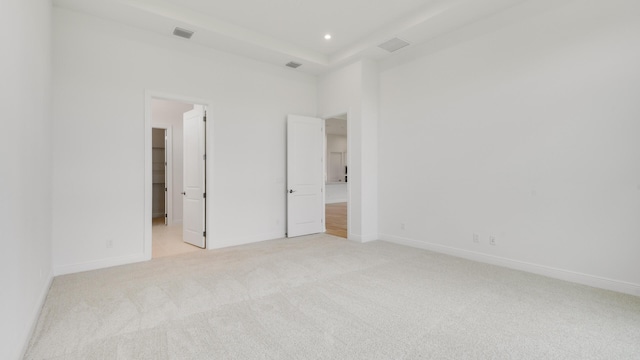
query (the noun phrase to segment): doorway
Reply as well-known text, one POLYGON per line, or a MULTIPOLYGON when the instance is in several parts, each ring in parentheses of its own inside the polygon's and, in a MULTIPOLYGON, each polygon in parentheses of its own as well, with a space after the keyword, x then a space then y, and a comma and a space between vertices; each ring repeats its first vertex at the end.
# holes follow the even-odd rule
POLYGON ((348 177, 348 169, 349 165, 348 156, 348 116, 347 113, 325 119, 325 147, 326 151, 325 158, 327 159, 325 173, 325 205, 326 233, 332 235, 344 238, 348 238, 348 194, 349 190, 348 177))
POLYGON ((147 230, 145 237, 145 257, 156 258, 197 251, 206 247, 206 124, 206 106, 179 97, 155 96, 147 93, 147 112, 145 123, 151 133, 146 159, 147 189, 147 203, 145 207, 147 230))

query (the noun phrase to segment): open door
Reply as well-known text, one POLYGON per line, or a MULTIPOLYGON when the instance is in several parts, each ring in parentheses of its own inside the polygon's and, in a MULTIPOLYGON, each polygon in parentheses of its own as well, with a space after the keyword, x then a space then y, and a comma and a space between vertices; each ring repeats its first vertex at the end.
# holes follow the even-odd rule
POLYGON ((206 190, 205 187, 205 134, 206 114, 203 106, 199 105, 195 105, 193 110, 184 113, 183 118, 183 184, 184 188, 183 195, 183 241, 201 248, 205 248, 206 244, 205 213, 206 190))
POLYGON ((289 115, 287 121, 287 236, 292 237, 324 232, 324 203, 323 188, 324 184, 323 177, 324 158, 323 153, 323 123, 322 119, 293 115, 289 115))

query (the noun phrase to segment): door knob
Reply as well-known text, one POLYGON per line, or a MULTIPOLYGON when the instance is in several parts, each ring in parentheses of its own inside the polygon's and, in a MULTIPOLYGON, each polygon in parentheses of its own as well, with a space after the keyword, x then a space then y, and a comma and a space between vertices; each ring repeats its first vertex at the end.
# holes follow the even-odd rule
POLYGON ((186 196, 186 192, 182 192, 181 194, 186 196))
POLYGON ((290 188, 289 193, 294 193, 295 191, 291 189, 290 188))

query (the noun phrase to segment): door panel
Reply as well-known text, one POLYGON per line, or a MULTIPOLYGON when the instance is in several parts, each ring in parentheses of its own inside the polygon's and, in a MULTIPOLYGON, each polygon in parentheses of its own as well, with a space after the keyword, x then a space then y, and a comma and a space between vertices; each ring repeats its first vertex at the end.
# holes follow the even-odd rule
POLYGON ((183 241, 205 249, 205 156, 205 134, 204 107, 199 105, 195 105, 194 110, 184 113, 183 118, 183 185, 184 189, 183 196, 183 241))
POLYGON ((324 222, 323 169, 324 165, 323 148, 323 121, 320 119, 293 115, 289 115, 287 125, 287 235, 291 237, 324 232, 324 222))

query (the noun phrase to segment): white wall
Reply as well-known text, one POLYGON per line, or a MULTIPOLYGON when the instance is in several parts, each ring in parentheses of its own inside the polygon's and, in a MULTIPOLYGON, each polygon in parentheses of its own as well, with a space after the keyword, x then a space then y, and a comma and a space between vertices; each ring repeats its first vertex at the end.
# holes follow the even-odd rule
POLYGON ((326 118, 348 112, 348 129, 349 147, 348 151, 349 177, 349 210, 348 219, 349 239, 359 241, 370 241, 378 239, 378 196, 377 177, 378 141, 377 137, 378 125, 378 74, 375 62, 365 60, 340 68, 318 78, 318 112, 320 117, 326 118))
POLYGON ((325 186, 325 203, 328 204, 341 203, 348 202, 348 194, 347 183, 327 183, 325 186))
POLYGON ((359 128, 361 178, 361 214, 363 241, 379 240, 379 215, 378 211, 379 201, 378 172, 379 140, 378 136, 379 122, 379 75, 376 62, 366 60, 362 62, 361 95, 361 114, 360 123, 356 122, 352 125, 359 128))
POLYGON ((183 114, 188 111, 193 109, 193 104, 187 104, 175 101, 157 99, 153 99, 151 104, 152 118, 152 125, 167 125, 171 127, 172 137, 172 210, 172 219, 173 223, 181 223, 183 219, 183 209, 182 205, 183 197, 181 193, 183 190, 183 114))
POLYGON ((0 359, 16 359, 21 358, 52 278, 51 255, 51 144, 50 136, 51 22, 51 6, 49 1, 25 0, 0 1, 0 42, 2 49, 0 64, 0 111, 2 115, 2 130, 0 136, 0 223, 2 248, 0 257, 0 359))
POLYGON ((212 145, 207 172, 208 182, 213 186, 206 197, 213 210, 208 212, 208 243, 215 248, 285 236, 285 121, 288 113, 311 116, 316 114, 316 98, 315 77, 193 45, 184 39, 154 34, 62 9, 54 9, 54 188, 53 248, 56 273, 64 273, 112 265, 144 259, 143 252, 145 194, 144 189, 145 90, 210 100, 208 146, 212 145), (105 247, 108 240, 113 240, 113 248, 105 247), (104 189, 100 196, 96 196, 96 189, 104 189), (98 139, 88 134, 101 133, 98 139))
POLYGON ((327 151, 330 152, 346 152, 347 150, 347 137, 343 135, 339 135, 327 134, 327 151))
POLYGON ((575 1, 570 4, 479 38, 385 71, 381 75, 380 171, 380 228, 381 238, 640 295, 640 100, 640 40, 639 3, 624 1, 575 1), (489 236, 496 236, 497 246, 488 245, 489 236), (472 233, 480 234, 480 244, 472 241, 472 233))

